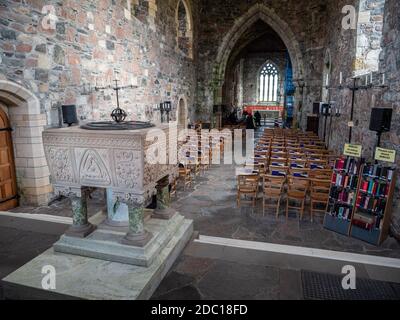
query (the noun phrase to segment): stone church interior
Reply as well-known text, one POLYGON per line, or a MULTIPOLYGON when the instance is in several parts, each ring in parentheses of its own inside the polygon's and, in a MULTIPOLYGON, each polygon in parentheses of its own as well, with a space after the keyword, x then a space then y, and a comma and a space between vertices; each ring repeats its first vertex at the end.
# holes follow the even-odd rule
POLYGON ((24 1, 0 0, 0 300, 52 299, 117 300, 396 300, 400 298, 400 98, 400 0, 28 0, 24 1))

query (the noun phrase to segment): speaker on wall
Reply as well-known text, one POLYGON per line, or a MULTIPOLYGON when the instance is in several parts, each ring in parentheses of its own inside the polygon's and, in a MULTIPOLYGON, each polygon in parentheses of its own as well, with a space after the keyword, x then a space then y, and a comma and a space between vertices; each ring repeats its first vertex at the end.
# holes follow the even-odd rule
POLYGON ((63 123, 68 124, 68 126, 79 123, 78 119, 77 118, 76 106, 74 105, 64 105, 60 108, 62 108, 62 111, 63 123))
POLYGON ((370 129, 371 131, 380 132, 389 132, 391 128, 392 115, 393 109, 387 108, 373 108, 371 114, 370 129))
POLYGON ((313 114, 318 115, 320 114, 320 104, 322 103, 318 102, 314 102, 313 105, 313 114))
POLYGON ((321 114, 324 116, 329 116, 331 111, 331 105, 327 103, 323 103, 322 105, 321 103, 321 114))

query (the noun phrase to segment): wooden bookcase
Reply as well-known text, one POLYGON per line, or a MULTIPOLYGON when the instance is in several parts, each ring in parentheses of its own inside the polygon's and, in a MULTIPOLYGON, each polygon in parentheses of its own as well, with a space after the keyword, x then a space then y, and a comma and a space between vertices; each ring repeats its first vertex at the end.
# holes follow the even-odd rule
POLYGON ((360 180, 358 185, 356 202, 351 221, 350 236, 370 243, 376 245, 382 244, 387 238, 389 233, 393 207, 393 200, 397 176, 396 169, 392 167, 376 164, 364 164, 360 172, 360 180), (389 180, 388 172, 390 176, 390 170, 393 174, 389 180))
POLYGON ((336 160, 332 177, 328 203, 324 220, 324 227, 332 231, 348 236, 350 235, 352 217, 354 209, 357 193, 359 186, 359 181, 360 171, 362 167, 363 160, 351 157, 343 157, 336 160))

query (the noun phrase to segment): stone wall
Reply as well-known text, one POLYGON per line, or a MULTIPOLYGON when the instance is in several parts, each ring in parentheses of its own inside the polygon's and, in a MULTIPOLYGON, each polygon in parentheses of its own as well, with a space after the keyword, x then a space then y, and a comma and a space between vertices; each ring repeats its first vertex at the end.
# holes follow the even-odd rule
MULTIPOLYGON (((251 53, 241 58, 234 63, 234 67, 231 67, 228 73, 226 80, 227 87, 225 93, 225 104, 229 105, 234 104, 233 97, 232 88, 229 84, 233 83, 235 74, 234 72, 242 60, 243 66, 242 75, 243 80, 240 85, 241 87, 237 88, 237 92, 241 92, 241 96, 237 100, 243 101, 243 105, 254 105, 259 103, 259 73, 260 69, 264 64, 265 62, 270 61, 274 63, 278 68, 280 72, 280 82, 284 79, 285 75, 286 61, 286 54, 281 52, 268 52, 262 53, 251 53)), ((283 92, 283 81, 281 84, 281 92, 283 92)))
MULTIPOLYGON (((373 160, 373 155, 376 144, 376 133, 369 130, 372 107, 378 107, 393 108, 392 131, 382 135, 382 146, 397 151, 396 162, 398 168, 400 164, 400 55, 400 2, 396 0, 386 0, 385 6, 383 34, 381 43, 382 51, 380 55, 379 70, 373 74, 374 84, 378 86, 382 81, 381 73, 385 73, 387 88, 379 88, 364 90, 360 90, 355 93, 354 120, 352 143, 363 145, 363 156, 368 160, 373 160)), ((336 36, 328 38, 327 44, 332 56, 332 80, 337 86, 339 79, 339 71, 343 72, 348 85, 352 85, 351 75, 354 70, 352 63, 356 52, 356 30, 342 30, 341 25, 341 20, 338 18, 331 20, 330 29, 338 32, 331 33, 336 36)), ((343 152, 343 146, 349 139, 349 129, 347 124, 350 119, 351 99, 351 91, 346 89, 340 90, 331 90, 331 100, 336 102, 342 109, 343 113, 340 118, 333 118, 330 147, 336 150, 339 154, 343 152)), ((397 201, 396 208, 399 203, 399 190, 397 189, 395 195, 397 201)), ((400 211, 394 211, 396 219, 400 221, 400 211)), ((343 4, 348 4, 348 1, 342 1, 343 4)), ((400 181, 398 180, 397 186, 400 187, 400 181)), ((365 83, 363 78, 360 83, 365 83)), ((373 5, 372 1, 368 2, 373 5)))
MULTIPOLYGON (((154 111, 161 101, 172 100, 173 110, 171 114, 172 121, 176 118, 178 99, 184 97, 191 115, 196 85, 196 53, 192 59, 178 50, 177 43, 177 14, 178 0, 161 1, 151 0, 67 0, 63 1, 49 0, 18 1, 4 0, 0 3, 0 99, 9 106, 10 121, 14 128, 14 140, 19 191, 22 196, 22 203, 46 204, 50 189, 48 168, 44 157, 41 134, 45 126, 58 126, 60 122, 60 106, 66 104, 76 104, 79 120, 92 120, 109 119, 110 113, 116 106, 115 92, 111 89, 95 91, 94 86, 110 86, 114 78, 118 77, 121 85, 135 85, 137 89, 128 89, 121 92, 120 101, 121 107, 128 111, 129 119, 159 121, 159 112, 154 111), (21 105, 31 105, 35 108, 25 108, 21 105)), ((198 12, 197 0, 186 1, 194 12, 198 12)), ((192 30, 195 37, 197 17, 192 22, 192 30)))
MULTIPOLYGON (((258 16, 264 16, 279 35, 286 38, 285 44, 288 48, 294 61, 295 82, 303 78, 305 82, 303 115, 300 115, 302 124, 305 125, 306 114, 312 109, 312 102, 320 99, 321 90, 322 68, 321 62, 323 58, 325 37, 327 33, 326 22, 328 16, 327 1, 311 0, 291 0, 283 1, 279 0, 217 1, 205 0, 201 2, 200 10, 205 13, 200 16, 199 39, 199 58, 201 62, 198 66, 198 90, 196 110, 198 118, 206 119, 210 113, 211 107, 218 99, 218 88, 223 81, 219 71, 220 66, 221 47, 226 46, 227 50, 234 48, 235 43, 224 44, 231 30, 236 30, 240 33, 251 27, 252 17, 248 12, 266 12, 258 16)), ((298 90, 296 105, 298 109, 302 99, 298 90)), ((334 11, 341 12, 341 7, 335 7, 334 11)))
POLYGON ((384 8, 385 0, 360 0, 358 13, 357 34, 357 39, 356 56, 354 68, 357 75, 365 73, 367 71, 379 71, 379 56, 381 52, 381 43, 383 26, 384 8))
MULTIPOLYGON (((131 119, 153 120, 158 116, 153 112, 154 106, 165 100, 172 100, 173 106, 177 107, 178 95, 186 95, 189 105, 193 105, 195 86, 195 73, 194 62, 178 51, 176 42, 177 34, 176 15, 177 1, 134 0, 130 5, 125 1, 98 0, 86 0, 48 1, 37 0, 28 2, 2 1, 0 7, 1 38, 0 43, 2 62, 0 68, 1 78, 18 82, 31 91, 40 99, 42 112, 47 114, 49 124, 56 125, 59 121, 57 108, 63 104, 77 104, 80 120, 97 119, 106 119, 116 104, 114 92, 110 90, 89 93, 89 85, 109 86, 117 71, 122 85, 131 84, 138 85, 137 89, 123 91, 121 99, 122 107, 128 111, 131 119), (48 13, 42 14, 43 7, 53 5, 57 19, 54 30, 47 27, 48 13)), ((192 0, 191 8, 197 9, 196 0, 192 0)))
MULTIPOLYGON (((263 54, 254 54, 250 55, 245 59, 244 64, 244 88, 243 92, 244 98, 243 97, 244 104, 255 104, 259 103, 259 73, 260 69, 266 61, 270 61, 274 63, 278 68, 280 72, 279 77, 280 81, 284 79, 285 73, 285 53, 267 53, 263 54)), ((281 87, 281 92, 283 92, 283 81, 281 87)))

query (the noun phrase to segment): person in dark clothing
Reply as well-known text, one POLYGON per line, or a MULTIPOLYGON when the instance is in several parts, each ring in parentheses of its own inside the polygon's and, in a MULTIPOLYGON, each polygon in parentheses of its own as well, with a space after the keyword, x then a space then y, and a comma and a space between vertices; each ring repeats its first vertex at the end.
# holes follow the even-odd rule
POLYGON ((258 127, 262 126, 261 125, 261 115, 259 111, 256 111, 254 116, 257 128, 258 127))
POLYGON ((255 128, 253 116, 249 113, 248 112, 246 119, 246 129, 252 129, 254 130, 255 128))
POLYGON ((236 112, 232 112, 229 116, 228 119, 229 123, 233 125, 235 125, 239 122, 238 121, 237 117, 236 112))

